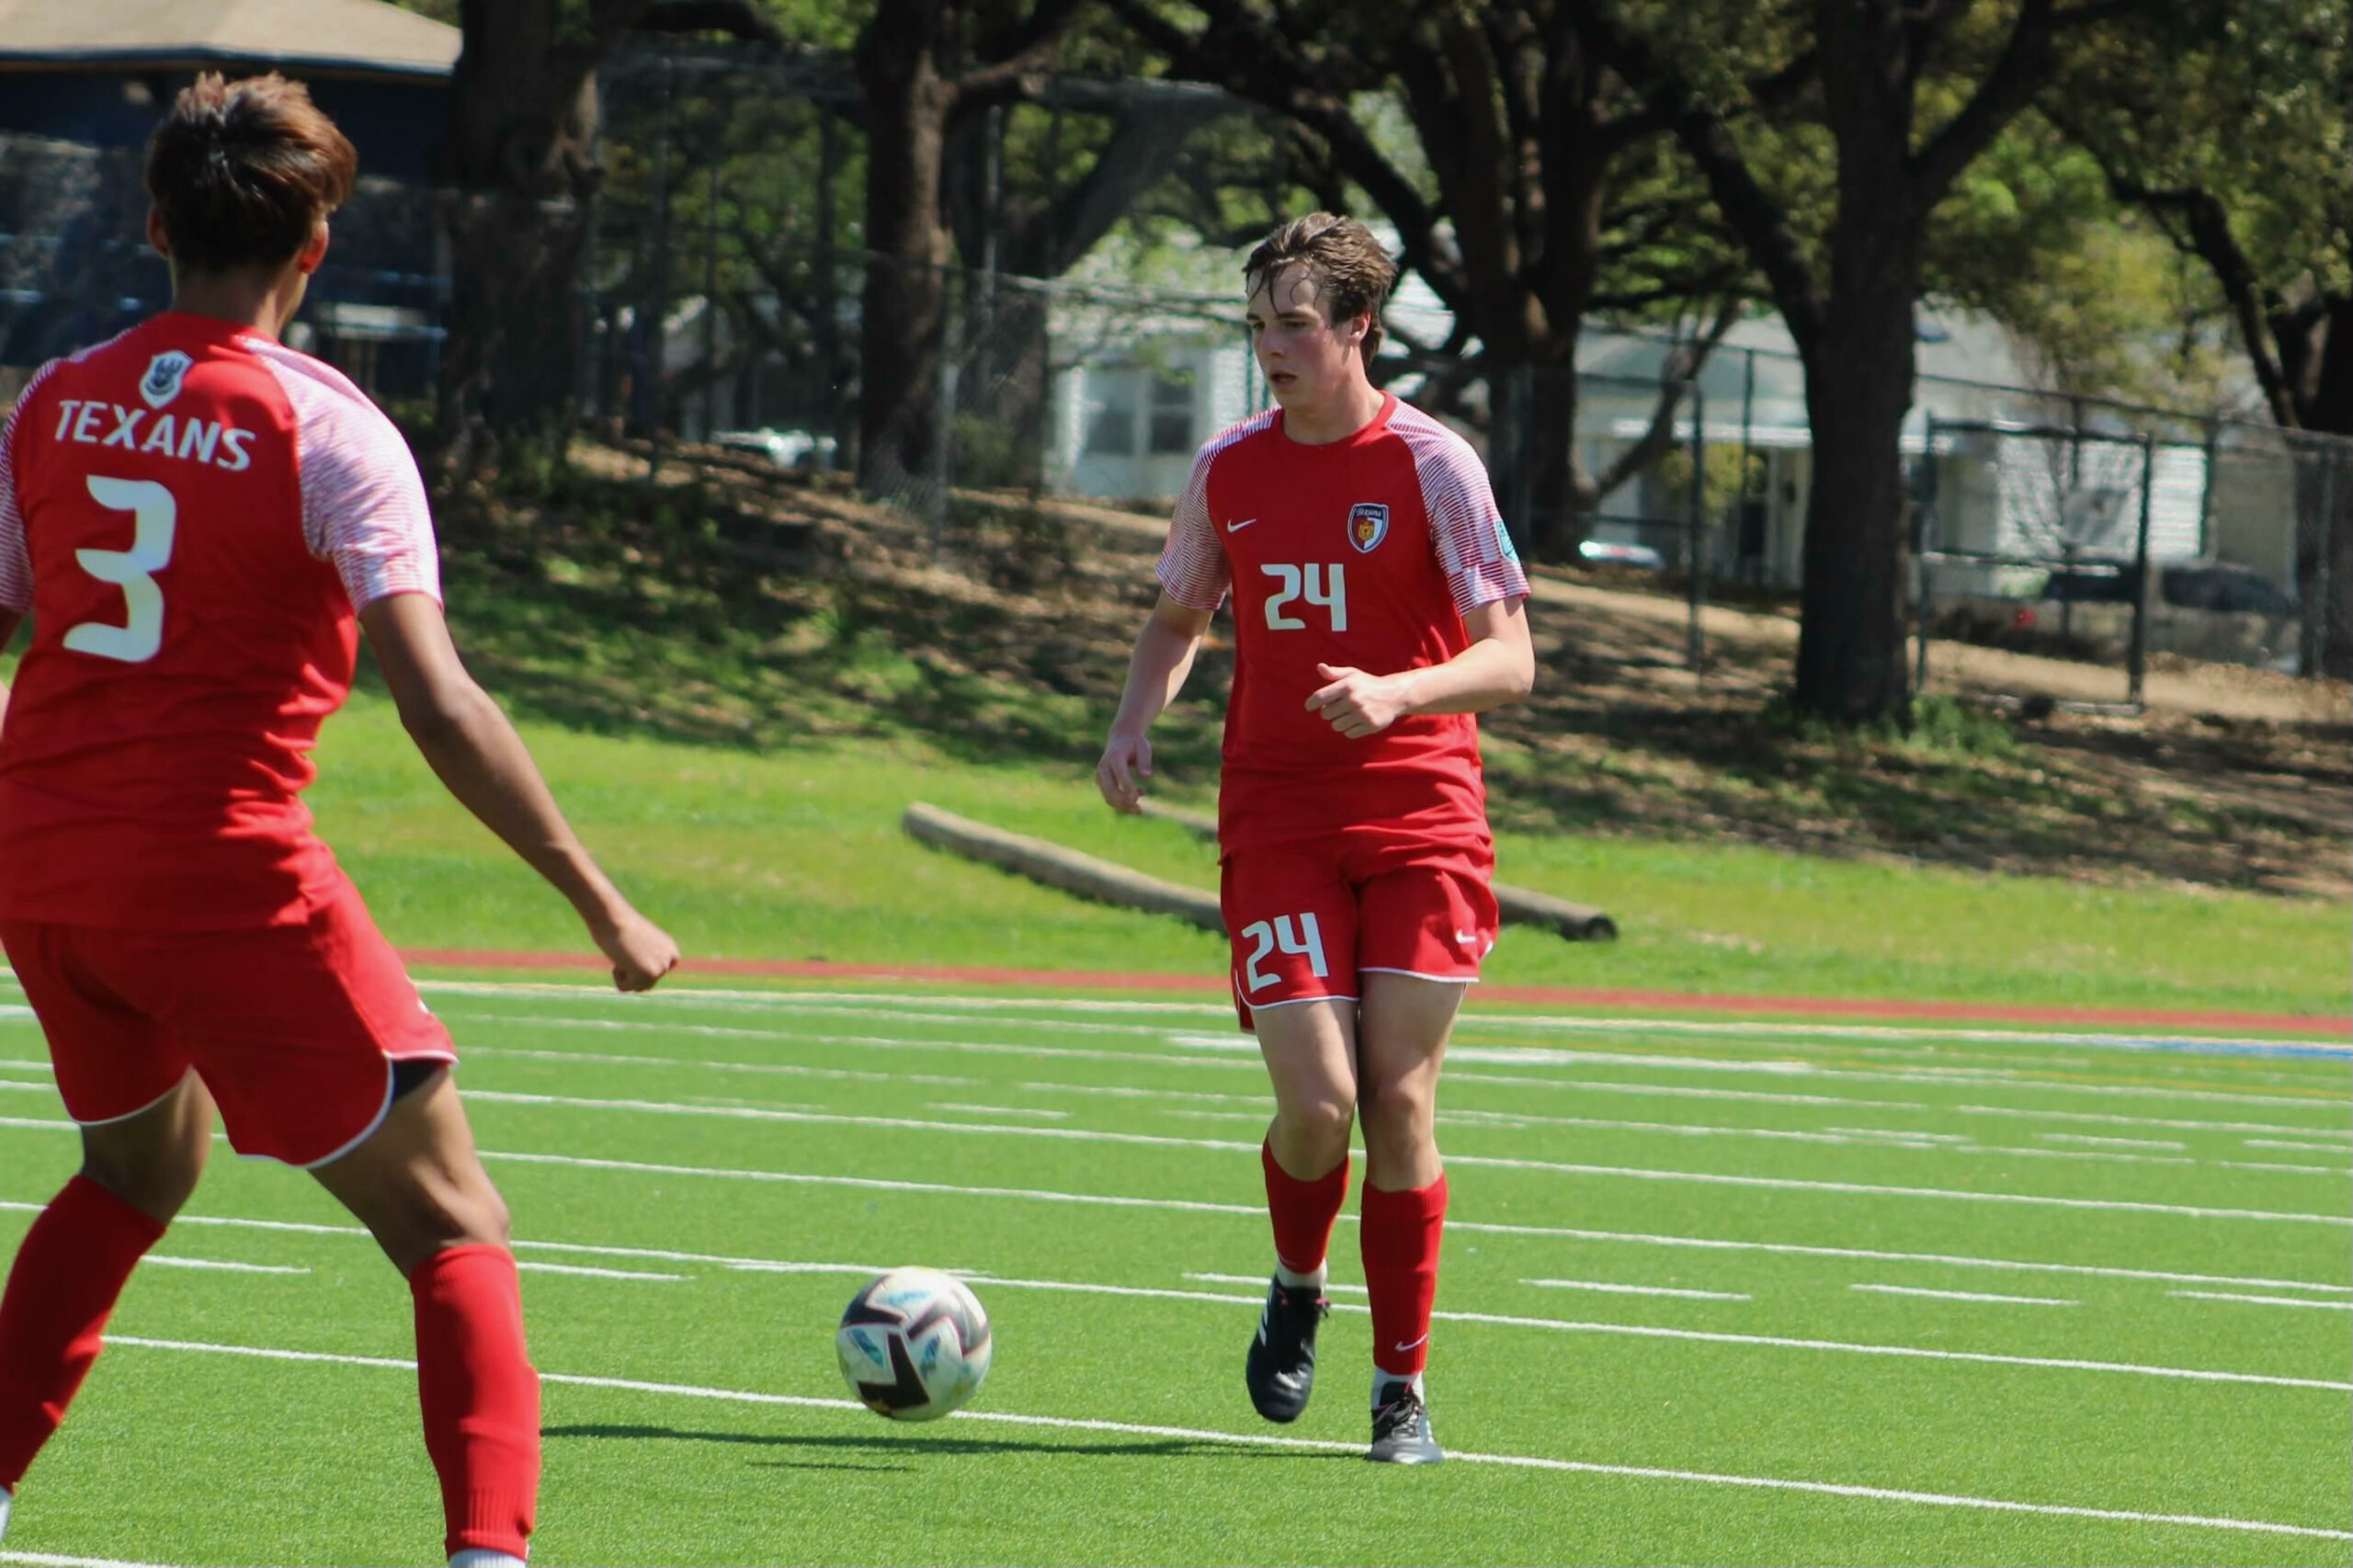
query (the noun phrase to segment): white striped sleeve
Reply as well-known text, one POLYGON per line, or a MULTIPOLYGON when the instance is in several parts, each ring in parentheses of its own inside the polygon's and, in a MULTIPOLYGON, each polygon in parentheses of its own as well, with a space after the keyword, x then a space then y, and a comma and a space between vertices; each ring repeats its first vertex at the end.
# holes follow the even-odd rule
POLYGON ((263 355, 295 409, 303 532, 312 554, 334 564, 355 610, 394 593, 414 592, 441 599, 438 550, 422 478, 407 445, 392 424, 349 381, 322 363, 270 345, 263 355))
POLYGON ((1230 569, 1209 509, 1208 478, 1213 457, 1222 443, 1212 441, 1198 452, 1186 486, 1172 515, 1165 545, 1156 565, 1156 577, 1169 597, 1193 609, 1214 611, 1222 601, 1231 582, 1230 569))
POLYGON ((1528 579, 1498 509, 1484 467, 1467 442, 1435 419, 1415 410, 1409 418, 1401 411, 1391 426, 1404 434, 1413 450, 1434 549, 1458 611, 1466 614, 1483 605, 1529 596, 1528 579))
POLYGON ((37 372, 19 395, 0 430, 0 608, 22 615, 33 608, 33 582, 16 478, 17 426, 32 406, 34 392, 53 368, 54 360, 37 372))

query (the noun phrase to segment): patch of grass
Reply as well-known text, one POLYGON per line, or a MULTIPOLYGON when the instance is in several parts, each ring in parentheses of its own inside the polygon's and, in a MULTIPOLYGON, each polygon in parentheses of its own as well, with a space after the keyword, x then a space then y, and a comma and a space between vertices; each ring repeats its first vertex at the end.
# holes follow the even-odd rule
MULTIPOLYGON (((915 798, 1205 889, 1215 887, 1214 850, 1169 823, 1117 817, 1097 800, 1086 763, 979 761, 913 740, 837 736, 766 754, 643 737, 615 738, 527 721, 529 741, 585 838, 643 905, 698 955, 1222 973, 1223 944, 1173 920, 1091 904, 917 845, 898 829, 898 814, 915 798)), ((1609 909, 1626 935, 1617 944, 1573 945, 1534 931, 1507 931, 1487 971, 1497 983, 1991 1001, 2342 1012, 2347 1004, 2343 911, 2319 903, 2205 890, 2133 888, 1817 857, 1750 846, 1507 831, 1498 840, 1504 878, 1609 909)), ((410 946, 577 949, 584 944, 568 910, 447 799, 410 749, 388 702, 363 693, 325 730, 313 800, 320 823, 395 939, 410 946)), ((1167 766, 1170 798, 1205 807, 1215 777, 1189 765, 1167 766)))

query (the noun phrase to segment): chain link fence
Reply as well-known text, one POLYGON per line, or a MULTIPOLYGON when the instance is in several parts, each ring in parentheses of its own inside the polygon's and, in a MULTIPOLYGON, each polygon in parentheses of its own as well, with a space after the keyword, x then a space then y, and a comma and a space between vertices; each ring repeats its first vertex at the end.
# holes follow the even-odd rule
MULTIPOLYGON (((1188 139, 1246 109, 1194 94, 1140 94, 1101 83, 1012 127, 992 120, 950 139, 948 203, 957 254, 982 265, 909 267, 860 250, 865 156, 844 72, 649 51, 619 56, 599 77, 607 180, 578 268, 577 401, 584 421, 608 436, 727 446, 783 467, 835 472, 922 521, 944 548, 964 528, 1025 528, 1045 567, 1068 548, 1032 501, 1047 495, 1163 512, 1203 439, 1268 403, 1240 319, 1239 251, 1173 238, 1168 224, 1060 256, 1060 277, 1025 276, 1019 264, 1053 254, 1034 221, 1056 192, 1010 192, 1001 164, 1008 144, 1052 140, 1112 126, 1135 165, 1097 199, 1147 209, 1142 181, 1198 176, 1178 156, 1188 139), (894 311, 914 300, 938 330, 871 335, 863 306, 880 278, 894 311), (884 374, 866 370, 875 342, 892 346, 884 374)), ((1941 638, 2004 643, 2118 665, 2120 700, 2135 700, 2150 656, 2168 653, 2339 676, 2353 674, 2353 441, 1924 374, 1905 440, 1915 477, 1913 546, 1922 670, 1941 638)), ((1409 286, 1392 306, 1402 346, 1376 361, 1377 379, 1461 429, 1486 459, 1505 516, 1532 556, 1654 575, 1690 602, 1688 658, 1705 665, 1699 607, 1707 597, 1789 596, 1799 583, 1813 463, 1801 367, 1789 350, 1734 340, 1707 356, 1665 335, 1586 331, 1573 366, 1531 366, 1413 347, 1447 339, 1450 321, 1409 286)), ((165 302, 165 271, 145 246, 137 152, 0 135, 0 403, 40 361, 118 332, 165 302)), ((436 391, 450 290, 433 191, 371 177, 336 218, 335 244, 289 337, 338 364, 383 403, 425 404, 436 391)), ((1263 196, 1270 211, 1284 188, 1277 167, 1263 196)))

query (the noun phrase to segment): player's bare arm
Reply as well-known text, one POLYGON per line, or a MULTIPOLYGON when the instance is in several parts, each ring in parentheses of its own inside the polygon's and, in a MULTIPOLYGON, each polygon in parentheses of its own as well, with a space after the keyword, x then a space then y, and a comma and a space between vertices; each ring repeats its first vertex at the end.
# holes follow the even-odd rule
POLYGON ((612 961, 615 983, 621 991, 646 991, 678 963, 677 947, 666 933, 639 914, 603 874, 564 819, 518 734, 502 710, 466 672, 449 638, 439 605, 425 594, 395 593, 361 608, 358 617, 408 734, 452 795, 572 903, 601 951, 612 961))
POLYGON ((1187 606, 1163 592, 1137 639, 1122 695, 1096 776, 1105 801, 1121 812, 1136 812, 1152 773, 1151 748, 1145 732, 1180 690, 1214 612, 1187 606))
POLYGON ((1306 705, 1348 738, 1360 738, 1380 733, 1407 714, 1478 713, 1524 699, 1533 687, 1534 656, 1522 598, 1515 597, 1477 607, 1462 618, 1472 641, 1463 652, 1443 664, 1385 675, 1319 663, 1317 675, 1327 683, 1310 695, 1306 705))

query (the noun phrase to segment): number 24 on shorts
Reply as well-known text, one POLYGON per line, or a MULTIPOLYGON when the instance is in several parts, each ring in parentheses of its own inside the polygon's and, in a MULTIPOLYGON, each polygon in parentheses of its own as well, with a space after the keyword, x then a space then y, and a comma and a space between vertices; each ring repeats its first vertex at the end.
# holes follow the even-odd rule
POLYGON ((1270 921, 1257 921, 1243 927, 1240 935, 1255 944, 1244 968, 1247 989, 1254 992, 1275 983, 1279 976, 1261 971, 1258 962, 1277 951, 1307 957, 1312 973, 1318 978, 1327 977, 1328 970, 1315 915, 1310 911, 1295 915, 1282 915, 1270 921))

